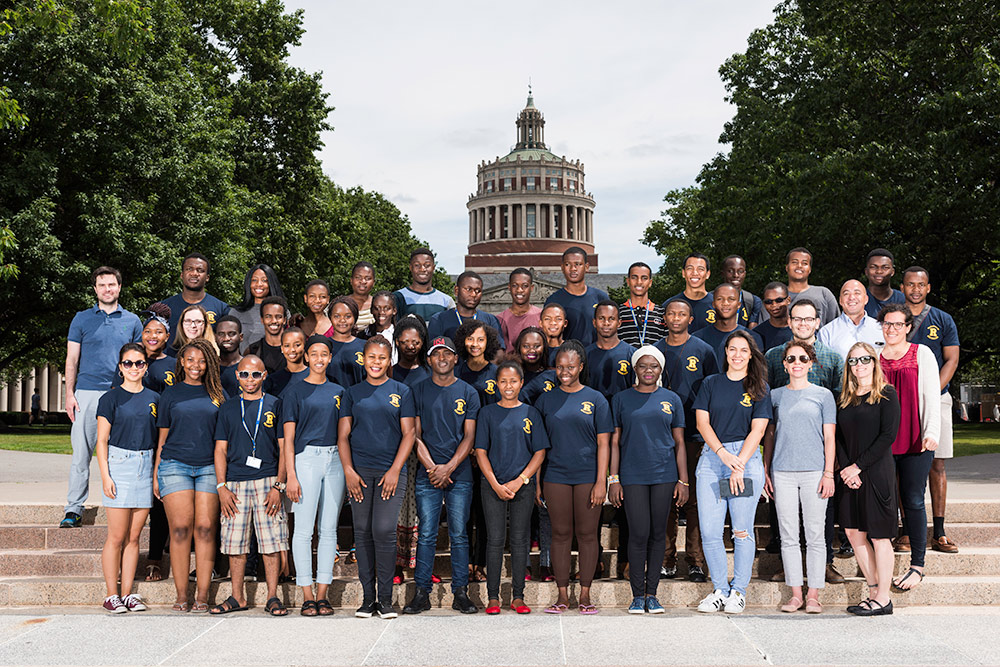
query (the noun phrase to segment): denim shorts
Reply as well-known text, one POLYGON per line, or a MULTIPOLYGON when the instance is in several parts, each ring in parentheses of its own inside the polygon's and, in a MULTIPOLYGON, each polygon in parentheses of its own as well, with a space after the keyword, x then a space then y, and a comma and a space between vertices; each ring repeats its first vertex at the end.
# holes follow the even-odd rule
POLYGON ((217 484, 214 464, 202 466, 192 466, 176 460, 166 459, 160 461, 158 471, 158 484, 161 498, 178 491, 192 490, 199 492, 217 494, 216 484, 217 484))
POLYGON ((108 464, 110 476, 115 485, 115 498, 112 499, 102 493, 105 508, 129 508, 133 509, 148 508, 152 507, 152 472, 153 450, 131 450, 108 445, 108 464))

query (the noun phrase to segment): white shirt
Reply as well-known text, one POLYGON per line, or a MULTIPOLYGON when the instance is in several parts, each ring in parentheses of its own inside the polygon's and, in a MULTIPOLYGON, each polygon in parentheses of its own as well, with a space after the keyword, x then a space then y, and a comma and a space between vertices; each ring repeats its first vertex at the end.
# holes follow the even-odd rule
POLYGON ((885 345, 881 325, 873 318, 864 313, 860 324, 855 324, 847 314, 843 314, 821 328, 817 336, 820 341, 837 352, 846 360, 848 353, 853 345, 859 342, 864 342, 870 344, 878 351, 885 345))

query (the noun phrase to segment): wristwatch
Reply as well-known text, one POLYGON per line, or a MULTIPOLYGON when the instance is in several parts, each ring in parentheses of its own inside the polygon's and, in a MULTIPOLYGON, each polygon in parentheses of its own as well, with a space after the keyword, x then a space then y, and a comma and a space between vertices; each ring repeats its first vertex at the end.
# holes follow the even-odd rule
POLYGON ((524 485, 530 483, 531 480, 532 479, 522 474, 519 475, 519 476, 524 485))
POLYGON ((286 483, 282 482, 278 482, 276 481, 271 487, 277 490, 281 493, 284 493, 286 489, 286 483))

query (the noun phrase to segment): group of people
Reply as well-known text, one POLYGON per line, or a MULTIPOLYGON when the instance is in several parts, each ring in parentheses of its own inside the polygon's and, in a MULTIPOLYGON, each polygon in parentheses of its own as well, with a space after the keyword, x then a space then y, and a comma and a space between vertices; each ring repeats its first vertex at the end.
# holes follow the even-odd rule
POLYGON ((931 276, 917 265, 902 272, 902 292, 891 287, 895 261, 887 249, 869 252, 862 281, 846 280, 837 296, 809 282, 813 255, 799 247, 787 254, 788 283, 769 283, 760 298, 743 289, 748 267, 737 255, 722 261, 723 282, 708 292, 709 258, 694 252, 683 260, 684 290, 659 306, 648 299, 652 269, 639 261, 628 270, 629 298, 621 305, 587 284, 588 254, 572 246, 561 257, 566 286, 550 295, 541 309, 531 304, 532 272, 518 268, 508 276, 512 305, 498 316, 479 310, 484 281, 472 271, 457 276, 454 298, 433 288, 434 256, 420 248, 410 256, 411 284, 394 292, 373 291, 376 267, 361 261, 351 271, 352 294, 334 298, 324 280, 311 281, 302 296, 305 314, 293 314, 272 268, 257 264, 246 273, 243 303, 232 307, 206 292, 210 261, 196 252, 181 262, 182 291, 135 315, 120 307, 121 273, 106 265, 93 272, 97 305, 75 315, 68 336, 66 383, 74 456, 64 527, 78 527, 87 493, 90 457, 98 454, 109 530, 102 561, 108 591, 103 607, 114 614, 146 608, 133 589, 143 525, 151 525, 148 578, 159 578, 157 563, 168 540, 177 612, 229 613, 248 609, 243 583, 263 561, 270 615, 288 614, 276 587, 292 571, 304 598, 301 615, 332 615, 327 595, 337 560, 356 561, 364 598, 356 616, 394 618, 393 588, 412 567, 416 591, 401 611, 414 615, 430 608, 439 520, 446 511, 454 610, 477 613, 467 589, 470 579, 487 581, 486 614, 501 614, 500 584, 505 546, 510 546, 511 611, 530 613, 523 596, 533 531, 539 541, 542 580, 555 579, 556 596, 545 613, 568 612, 573 542, 577 547, 577 612, 595 615, 590 586, 602 570, 600 535, 604 505, 611 504, 619 527, 619 573, 633 588, 629 613, 662 613, 656 594, 660 579, 676 577, 678 514, 685 515, 688 579, 713 582, 698 611, 738 613, 745 608, 756 547, 754 524, 761 495, 772 500, 772 536, 790 592, 782 611, 820 613, 819 589, 844 579, 831 565, 838 527, 841 555, 853 554, 868 585, 867 596, 847 610, 861 616, 892 614, 891 591, 906 592, 922 581, 927 538, 924 492, 930 479, 934 530, 931 548, 954 554, 958 548, 944 533, 945 461, 952 456, 950 383, 960 348, 953 318, 926 303, 931 276), (228 556, 232 595, 210 609, 209 587, 219 552, 228 556), (338 524, 349 511, 354 547, 338 542, 338 524), (910 568, 893 578, 894 551, 910 551, 910 568), (735 564, 730 574, 723 535, 729 515, 735 564), (195 554, 193 605, 187 588, 192 541, 195 554), (803 573, 800 520, 807 554, 803 573))

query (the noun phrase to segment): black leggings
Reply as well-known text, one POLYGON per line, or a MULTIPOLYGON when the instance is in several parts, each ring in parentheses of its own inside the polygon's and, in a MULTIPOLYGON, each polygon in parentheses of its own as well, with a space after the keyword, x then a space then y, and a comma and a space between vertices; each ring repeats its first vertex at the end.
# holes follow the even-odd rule
POLYGON ((628 517, 629 531, 628 549, 630 570, 629 575, 633 597, 640 597, 644 595, 656 596, 661 566, 664 557, 666 540, 667 522, 673 501, 675 482, 651 485, 622 485, 623 505, 628 517))
POLYGON ((395 495, 383 501, 378 481, 386 471, 365 468, 358 468, 357 472, 367 486, 363 490, 363 500, 359 503, 352 501, 352 515, 354 526, 356 553, 359 578, 363 588, 364 603, 376 600, 384 606, 391 606, 396 555, 396 528, 407 480, 407 473, 405 468, 400 474, 395 495))
POLYGON ((481 499, 488 536, 487 547, 487 594, 490 599, 499 599, 500 581, 509 512, 512 588, 512 599, 523 598, 529 548, 531 514, 535 499, 535 482, 534 477, 529 484, 522 486, 511 500, 501 500, 487 482, 481 485, 481 499))
POLYGON ((910 538, 910 566, 924 567, 927 538, 927 528, 925 502, 925 492, 931 467, 935 456, 933 451, 925 451, 921 453, 894 455, 899 487, 900 503, 904 512, 903 521, 904 532, 910 538))

